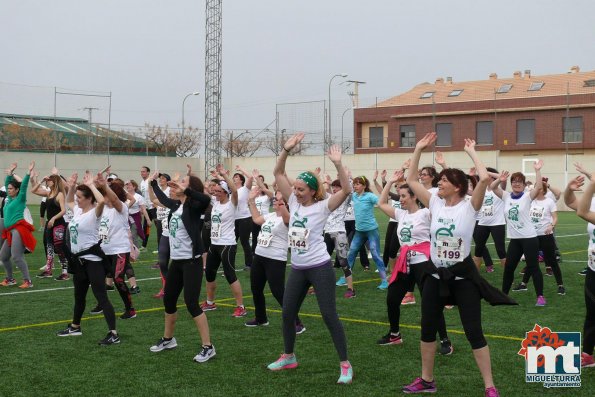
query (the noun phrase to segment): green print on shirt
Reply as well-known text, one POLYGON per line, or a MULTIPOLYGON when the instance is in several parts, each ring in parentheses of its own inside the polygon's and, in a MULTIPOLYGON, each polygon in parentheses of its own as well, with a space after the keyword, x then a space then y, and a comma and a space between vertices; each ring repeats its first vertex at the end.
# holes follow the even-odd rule
POLYGON ((263 234, 264 233, 272 234, 272 229, 273 225, 271 223, 267 222, 262 226, 261 230, 263 234))
POLYGON ((494 197, 490 196, 488 197, 487 197, 484 201, 483 205, 485 206, 489 206, 493 204, 493 198, 494 197))
POLYGON ((404 225, 400 232, 400 236, 403 243, 411 241, 413 224, 408 226, 409 227, 405 226, 404 225))
POLYGON ((171 237, 176 238, 177 229, 179 228, 179 218, 176 216, 172 216, 172 217, 169 224, 169 232, 171 236, 171 237))
POLYGON ((518 221, 519 208, 519 204, 518 204, 511 207, 508 212, 508 218, 513 221, 518 221))
POLYGON ((211 222, 214 223, 221 223, 222 212, 216 212, 211 214, 211 222))
POLYGON ((70 222, 69 227, 69 228, 71 243, 77 245, 78 243, 78 223, 70 222))
POLYGON ((448 228, 446 227, 440 228, 436 230, 435 237, 437 240, 438 236, 445 236, 452 237, 454 236, 453 232, 456 228, 455 224, 451 224, 448 228))
POLYGON ((306 228, 307 223, 308 219, 309 218, 305 217, 300 221, 299 219, 299 215, 296 211, 294 214, 295 219, 296 218, 293 222, 291 226, 294 227, 306 228))
POLYGON ((110 243, 109 242, 108 236, 109 230, 109 223, 108 218, 104 217, 102 217, 99 226, 99 238, 106 244, 110 243))

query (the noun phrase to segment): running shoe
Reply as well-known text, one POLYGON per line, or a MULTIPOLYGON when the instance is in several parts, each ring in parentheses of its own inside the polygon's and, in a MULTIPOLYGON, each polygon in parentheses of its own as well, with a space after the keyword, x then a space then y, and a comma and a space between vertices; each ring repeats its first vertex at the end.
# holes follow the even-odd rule
POLYGON ((336 283, 336 286, 343 286, 347 285, 344 275, 343 277, 342 275, 336 283))
POLYGON ((31 280, 24 279, 23 282, 18 288, 23 289, 33 288, 33 284, 32 284, 31 280))
POLYGON ((356 297, 356 294, 354 290, 350 288, 348 288, 346 292, 344 294, 344 298, 351 299, 356 297))
POLYGON ((110 285, 106 284, 105 287, 107 291, 113 291, 115 290, 115 286, 114 285, 110 285))
POLYGON ((593 355, 590 355, 584 352, 582 352, 581 355, 581 367, 584 368, 595 367, 595 361, 593 355))
POLYGON ((17 284, 16 280, 14 278, 10 278, 6 277, 1 283, 0 281, 0 286, 6 287, 7 286, 13 286, 17 284))
POLYGON ((364 272, 368 272, 370 269, 370 267, 368 266, 364 266, 363 269, 364 272))
POLYGON ((120 317, 120 319, 124 319, 123 320, 136 318, 137 316, 136 312, 134 308, 132 308, 130 309, 125 311, 120 317))
MULTIPOLYGON (((152 265, 151 266, 150 268, 153 269, 160 269, 160 266, 158 262, 152 265)), ((154 253, 156 253, 155 251, 154 253)))
POLYGON ((492 387, 485 389, 485 397, 498 397, 500 396, 498 390, 495 388, 497 387, 492 386, 492 387))
POLYGON ((139 252, 142 252, 147 250, 146 247, 141 246, 141 247, 138 248, 139 252))
POLYGON ((99 304, 89 312, 91 313, 89 314, 99 314, 103 313, 103 310, 99 304))
POLYGON ((67 328, 61 331, 57 332, 57 336, 63 337, 68 336, 78 336, 82 335, 82 331, 81 327, 72 327, 72 325, 68 324, 67 328))
POLYGON ((40 273, 35 277, 40 278, 53 278, 52 271, 47 270, 40 273))
POLYGON ((232 317, 233 317, 237 318, 246 316, 247 313, 246 309, 242 306, 237 306, 234 311, 232 315, 232 317))
POLYGON ((203 311, 212 311, 217 309, 217 307, 215 303, 209 304, 207 300, 200 305, 200 306, 203 311))
POLYGON ((546 298, 545 300, 544 296, 541 295, 537 297, 537 300, 535 306, 537 306, 541 307, 546 306, 546 298))
POLYGON ((402 344, 403 342, 400 332, 396 335, 393 335, 393 334, 389 332, 389 333, 380 338, 377 342, 378 345, 386 346, 387 345, 393 345, 402 344))
POLYGON ((70 280, 70 277, 68 273, 62 273, 54 279, 57 281, 66 281, 70 280))
POLYGON ((130 293, 133 294, 139 294, 141 291, 139 287, 137 286, 132 286, 134 287, 130 287, 130 293))
POLYGON ((203 345, 200 352, 195 356, 193 360, 200 363, 208 361, 210 359, 216 355, 216 352, 214 346, 212 345, 209 346, 203 345))
POLYGON ((512 291, 515 292, 526 291, 528 290, 527 285, 521 282, 516 286, 512 288, 512 291))
POLYGON ((272 363, 267 366, 268 369, 272 371, 278 371, 288 369, 295 369, 298 365, 297 359, 295 355, 282 354, 279 359, 272 363))
POLYGON ((152 254, 158 254, 158 250, 154 250, 153 252, 152 250, 152 254))
POLYGON ((588 271, 588 267, 585 268, 579 272, 577 273, 582 276, 586 276, 588 271))
POLYGON ((162 288, 159 292, 153 295, 153 298, 162 299, 163 299, 164 295, 164 291, 162 288))
POLYGON ((314 295, 316 294, 314 288, 312 287, 310 287, 307 292, 308 295, 314 295))
POLYGON ((172 338, 168 340, 162 337, 156 344, 150 347, 150 351, 153 352, 160 352, 164 350, 168 350, 173 349, 177 347, 177 342, 174 336, 172 338))
POLYGON ((406 295, 402 300, 401 305, 411 305, 416 303, 414 295, 406 295))
POLYGON ((256 319, 246 321, 244 325, 247 327, 253 327, 266 326, 270 325, 268 321, 262 322, 260 322, 256 319))
POLYGON ((519 274, 524 275, 526 271, 527 267, 525 266, 519 273, 519 274))
POLYGON ((306 331, 306 327, 301 323, 299 323, 295 325, 296 331, 296 335, 299 335, 305 332, 306 331))
POLYGON ((109 331, 104 339, 98 341, 98 344, 102 346, 108 346, 114 344, 118 344, 120 343, 120 339, 118 335, 113 333, 109 331))
POLYGON ((402 390, 405 394, 426 393, 436 393, 437 389, 434 381, 427 382, 420 377, 418 377, 410 384, 403 387, 402 390))
POLYGON ((558 294, 561 295, 565 295, 566 293, 565 287, 561 285, 559 285, 557 291, 558 294))
POLYGON ((486 266, 486 272, 489 273, 493 273, 494 271, 494 267, 493 265, 491 266, 486 266))
POLYGON ((545 275, 548 276, 554 276, 553 269, 550 267, 546 267, 546 271, 545 275))
POLYGON ((353 375, 353 371, 352 367, 349 362, 345 364, 341 364, 340 367, 340 376, 337 381, 337 384, 350 384, 352 383, 353 375))
POLYGON ((377 289, 382 290, 387 290, 389 285, 387 280, 382 280, 380 284, 377 287, 377 289))
POLYGON ((445 309, 450 310, 454 308, 454 305, 445 305, 445 307, 444 305, 445 309))
POLYGON ((452 346, 451 341, 447 338, 446 338, 440 341, 440 348, 439 353, 442 355, 450 355, 453 353, 454 349, 452 346))

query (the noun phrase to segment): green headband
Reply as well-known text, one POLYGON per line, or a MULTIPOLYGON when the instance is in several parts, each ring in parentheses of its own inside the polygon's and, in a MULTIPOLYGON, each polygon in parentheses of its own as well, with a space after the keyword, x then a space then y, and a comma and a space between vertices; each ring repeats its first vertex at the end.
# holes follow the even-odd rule
POLYGON ((306 171, 298 175, 297 179, 299 179, 303 181, 307 184, 307 186, 313 190, 318 190, 318 179, 310 172, 306 171))

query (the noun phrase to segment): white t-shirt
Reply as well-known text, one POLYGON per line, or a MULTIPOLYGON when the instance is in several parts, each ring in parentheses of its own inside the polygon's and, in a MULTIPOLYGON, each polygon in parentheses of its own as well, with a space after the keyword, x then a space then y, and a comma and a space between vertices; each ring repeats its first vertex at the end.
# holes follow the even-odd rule
POLYGON ((255 201, 256 207, 259 213, 264 216, 265 215, 270 213, 271 199, 265 193, 264 195, 260 195, 255 198, 255 201))
POLYGON ((289 198, 288 202, 291 216, 290 219, 288 237, 288 243, 291 250, 291 263, 293 268, 308 268, 320 265, 330 260, 330 256, 327 251, 323 236, 323 230, 327 219, 331 212, 328 207, 328 198, 324 200, 316 202, 308 206, 303 206, 297 202, 296 196, 292 193, 289 198))
POLYGON ((547 228, 552 222, 552 212, 557 212, 557 207, 554 201, 547 197, 542 200, 533 200, 531 204, 530 213, 531 221, 535 229, 538 236, 544 235, 547 228))
POLYGON ((235 218, 236 208, 233 204, 230 199, 227 203, 223 204, 216 200, 211 213, 211 244, 223 246, 228 245, 236 245, 235 230, 235 218))
POLYGON ((349 204, 347 207, 345 214, 344 221, 353 221, 355 220, 355 216, 354 212, 353 203, 351 200, 351 198, 349 195, 347 202, 348 200, 349 204))
POLYGON ((67 223, 68 223, 72 220, 73 216, 73 212, 68 205, 67 207, 66 205, 66 211, 64 215, 63 216, 64 221, 67 223))
MULTIPOLYGON (((391 199, 389 202, 393 208, 397 209, 401 209, 401 206, 400 201, 391 199)), ((396 219, 391 217, 389 220, 389 222, 398 222, 396 219)))
POLYGON ((243 186, 237 189, 238 200, 238 204, 235 211, 235 219, 252 218, 248 207, 248 202, 250 190, 245 186, 243 186))
POLYGON ((288 237, 288 226, 283 222, 283 218, 275 213, 271 213, 264 215, 265 222, 261 227, 258 237, 258 243, 255 250, 255 254, 267 258, 283 261, 287 261, 288 237))
MULTIPOLYGON (((342 232, 346 232, 344 218, 345 220, 345 215, 351 203, 351 196, 348 196, 346 200, 336 209, 331 213, 326 222, 324 228, 324 233, 342 232)), ((332 197, 327 193, 326 198, 332 197)))
POLYGON ((492 191, 486 190, 483 203, 481 208, 479 212, 481 216, 479 219, 479 225, 485 226, 489 226, 504 225, 506 222, 504 215, 504 202, 492 191))
POLYGON ((157 212, 156 216, 157 222, 161 222, 162 226, 162 236, 168 237, 170 236, 169 231, 168 216, 169 218, 170 209, 166 207, 161 206, 157 206, 156 212, 157 212))
MULTIPOLYGON (((431 216, 430 211, 426 208, 417 210, 415 213, 400 209, 395 209, 395 218, 398 223, 397 232, 398 239, 401 246, 418 244, 426 241, 430 242, 430 230, 431 216)), ((420 263, 429 260, 424 254, 413 251, 409 251, 407 260, 411 264, 420 263)))
MULTIPOLYGON (((99 235, 98 231, 100 220, 101 219, 96 216, 95 207, 83 214, 83 210, 80 207, 75 206, 73 210, 73 217, 69 223, 69 231, 71 247, 71 252, 75 254, 91 247, 99 241, 99 235)), ((79 258, 94 261, 101 261, 102 259, 95 255, 84 255, 79 258)))
POLYGON ((132 215, 140 212, 140 207, 141 205, 145 205, 146 207, 146 203, 143 197, 139 194, 135 192, 134 195, 135 200, 136 200, 133 205, 129 207, 129 214, 132 215))
POLYGON ((477 211, 473 207, 470 201, 462 200, 455 206, 446 206, 445 201, 436 195, 432 195, 430 199, 429 208, 432 215, 430 231, 431 233, 431 259, 436 267, 449 267, 463 261, 470 253, 473 233, 475 225, 474 218, 477 211))
MULTIPOLYGON (((595 271, 595 225, 591 223, 587 223, 587 230, 589 238, 588 251, 588 267, 593 271, 595 271)), ((595 211, 595 197, 591 199, 590 211, 595 211)))
POLYGON ((544 197, 551 199, 555 204, 558 201, 555 196, 551 191, 552 190, 549 190, 545 193, 544 197))
POLYGON ((169 225, 169 234, 170 256, 171 259, 179 260, 192 259, 192 250, 193 246, 192 241, 183 223, 182 218, 183 207, 182 205, 172 214, 169 225))
POLYGON ((99 238, 102 240, 101 247, 106 255, 112 255, 126 253, 130 253, 130 248, 128 214, 128 207, 122 202, 122 209, 119 213, 115 208, 104 207, 99 226, 99 238))
POLYGON ((524 192, 520 198, 516 199, 512 198, 511 192, 504 191, 503 194, 502 199, 504 203, 504 210, 507 227, 507 234, 508 238, 513 239, 531 238, 537 235, 529 216, 532 200, 529 192, 524 192))
POLYGON ((145 201, 146 209, 148 210, 153 208, 153 204, 150 199, 149 189, 150 185, 149 186, 148 180, 142 180, 139 186, 141 194, 143 197, 145 201))

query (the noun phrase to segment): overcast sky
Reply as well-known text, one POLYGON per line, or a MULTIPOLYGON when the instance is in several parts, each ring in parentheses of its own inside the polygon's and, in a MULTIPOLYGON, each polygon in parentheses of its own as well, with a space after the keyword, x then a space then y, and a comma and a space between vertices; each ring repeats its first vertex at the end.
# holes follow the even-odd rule
MULTIPOLYGON (((360 89, 361 103, 367 104, 399 94, 424 81, 432 82, 438 77, 452 76, 455 81, 486 79, 492 71, 509 78, 515 70, 531 69, 534 75, 564 73, 573 65, 579 65, 583 71, 595 69, 595 0, 501 0, 497 1, 465 0, 400 1, 396 0, 284 0, 225 0, 223 6, 223 66, 222 129, 257 129, 266 127, 275 117, 275 104, 287 102, 326 100, 330 78, 336 73, 349 73, 349 78, 367 82, 360 89)), ((55 85, 62 90, 87 90, 113 94, 111 124, 141 125, 148 123, 175 126, 181 123, 182 101, 187 92, 199 91, 202 95, 186 100, 186 124, 204 127, 204 74, 205 0, 138 0, 66 1, 0 0, 2 19, 0 26, 0 113, 53 114, 55 85)), ((58 95, 57 116, 88 117, 84 107, 97 107, 92 120, 106 123, 109 104, 105 98, 79 97, 58 95)), ((333 131, 340 127, 341 113, 349 107, 348 88, 337 77, 332 84, 333 131)), ((317 118, 317 110, 313 114, 304 117, 317 118)))

